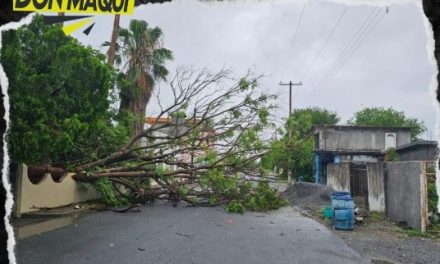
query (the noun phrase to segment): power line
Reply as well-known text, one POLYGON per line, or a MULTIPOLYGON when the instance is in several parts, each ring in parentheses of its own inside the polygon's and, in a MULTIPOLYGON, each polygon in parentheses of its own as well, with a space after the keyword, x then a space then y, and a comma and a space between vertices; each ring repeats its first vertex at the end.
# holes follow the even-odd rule
POLYGON ((333 75, 327 80, 330 81, 338 74, 340 70, 350 59, 353 55, 354 53, 368 37, 371 33, 373 30, 386 14, 387 13, 383 13, 375 23, 370 27, 368 31, 364 36, 361 41, 358 42, 356 46, 352 49, 350 53, 340 65, 337 70, 335 70, 333 75))
POLYGON ((348 44, 345 47, 340 54, 320 80, 315 86, 312 90, 317 87, 319 86, 328 79, 328 78, 334 71, 339 65, 341 61, 342 61, 358 40, 365 32, 365 31, 370 25, 373 20, 378 14, 378 7, 372 10, 372 11, 363 22, 348 44))
POLYGON ((301 12, 297 25, 294 35, 292 40, 291 45, 288 56, 286 60, 286 62, 284 66, 283 73, 281 79, 284 79, 284 75, 289 62, 290 58, 292 54, 293 48, 294 47, 297 36, 300 26, 302 22, 303 15, 305 7, 305 4, 303 4, 301 12))
POLYGON ((310 71, 317 60, 321 54, 331 38, 342 20, 348 8, 349 7, 345 7, 341 14, 330 33, 318 52, 305 72, 305 73, 301 79, 304 80, 310 72, 310 71))
POLYGON ((315 86, 319 86, 327 80, 334 73, 336 68, 338 68, 340 64, 355 45, 360 38, 364 35, 367 29, 371 24, 374 19, 379 13, 380 12, 375 12, 379 10, 378 6, 377 8, 373 9, 369 15, 364 21, 357 31, 353 36, 353 37, 347 45, 343 50, 336 60, 334 61, 332 65, 321 79, 319 83, 315 86))

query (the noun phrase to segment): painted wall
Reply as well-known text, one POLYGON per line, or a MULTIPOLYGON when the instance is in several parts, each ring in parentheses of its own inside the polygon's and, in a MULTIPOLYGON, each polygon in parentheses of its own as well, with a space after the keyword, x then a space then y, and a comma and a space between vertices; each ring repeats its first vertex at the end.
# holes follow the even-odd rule
POLYGON ((17 178, 17 187, 15 199, 16 215, 18 217, 25 213, 37 211, 41 208, 45 208, 58 207, 89 200, 98 199, 101 195, 88 183, 77 182, 72 179, 73 174, 68 174, 58 183, 53 180, 50 174, 46 174, 37 184, 33 184, 28 177, 28 167, 24 164, 19 166, 17 178))
POLYGON ((411 142, 411 138, 410 131, 405 129, 367 128, 342 128, 340 132, 338 128, 322 128, 317 130, 319 141, 317 145, 319 149, 334 150, 349 150, 353 151, 380 150, 385 150, 385 133, 396 133, 396 141, 397 147, 411 142))
POLYGON ((426 231, 428 207, 427 206, 427 183, 425 175, 425 167, 423 162, 419 161, 403 161, 399 162, 387 162, 386 165, 387 169, 386 180, 386 203, 387 217, 391 220, 397 222, 404 222, 408 226, 423 232, 426 231))
MULTIPOLYGON (((368 207, 370 211, 381 212, 385 212, 385 192, 384 173, 382 167, 382 163, 375 162, 371 162, 366 164, 367 171, 366 176, 368 184, 368 207)), ((327 166, 327 186, 331 187, 337 191, 344 191, 351 192, 350 179, 351 175, 349 162, 342 162, 338 164, 334 163, 329 163, 327 166)))
POLYGON ((376 163, 368 163, 366 164, 368 184, 368 197, 369 211, 380 212, 385 212, 385 187, 384 178, 383 163, 378 162, 376 163))
POLYGON ((344 191, 349 192, 350 190, 350 163, 342 162, 340 163, 331 163, 327 164, 327 186, 331 187, 332 188, 336 191, 344 191))

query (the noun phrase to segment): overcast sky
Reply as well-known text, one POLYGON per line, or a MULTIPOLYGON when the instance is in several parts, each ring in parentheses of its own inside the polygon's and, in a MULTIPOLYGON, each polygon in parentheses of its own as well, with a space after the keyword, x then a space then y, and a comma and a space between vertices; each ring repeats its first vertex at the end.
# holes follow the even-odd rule
MULTIPOLYGON (((341 117, 343 123, 364 107, 391 107, 424 121, 430 131, 434 131, 436 127, 436 109, 430 89, 431 81, 436 69, 429 59, 428 40, 422 11, 416 4, 396 4, 389 6, 387 14, 385 7, 379 8, 365 5, 349 6, 327 1, 308 1, 303 10, 303 4, 296 1, 285 1, 240 2, 236 3, 224 2, 208 4, 190 0, 174 1, 170 3, 139 6, 133 16, 122 16, 120 25, 125 28, 132 18, 145 20, 152 26, 158 26, 163 30, 165 47, 173 51, 175 60, 166 64, 171 73, 179 66, 207 67, 214 70, 227 66, 232 67, 238 76, 251 68, 257 73, 262 73, 266 75, 262 82, 263 87, 279 94, 277 116, 286 118, 288 110, 288 86, 278 86, 280 81, 302 81, 303 85, 294 89, 294 108, 316 106, 336 111, 341 117)), ((113 16, 97 16, 95 26, 88 37, 80 31, 72 35, 82 42, 97 48, 111 36, 113 16)), ((153 101, 147 109, 150 115, 156 109, 153 101)), ((163 90, 162 96, 166 96, 166 84, 162 83, 158 88, 163 90)))

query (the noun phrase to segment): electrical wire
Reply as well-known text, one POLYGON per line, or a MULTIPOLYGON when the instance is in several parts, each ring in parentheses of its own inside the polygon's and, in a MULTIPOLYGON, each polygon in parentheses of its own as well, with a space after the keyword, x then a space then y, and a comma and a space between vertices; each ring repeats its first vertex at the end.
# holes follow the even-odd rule
POLYGON ((355 44, 359 38, 359 37, 363 35, 366 30, 371 24, 373 20, 379 13, 379 7, 375 7, 364 20, 361 25, 351 39, 344 48, 337 58, 323 76, 317 83, 310 91, 306 99, 306 100, 312 95, 314 90, 322 84, 334 71, 334 70, 339 64, 342 58, 346 58, 345 57, 347 53, 355 44))
POLYGON ((354 53, 368 37, 377 25, 383 18, 386 14, 387 13, 383 13, 376 22, 372 25, 368 31, 364 36, 360 42, 352 49, 350 53, 340 65, 334 72, 332 76, 329 77, 328 82, 329 82, 338 74, 341 69, 350 59, 353 55, 354 53))
POLYGON ((348 9, 348 7, 345 7, 334 26, 324 43, 312 61, 303 75, 304 76, 300 79, 304 81, 310 72, 315 63, 320 56, 327 45, 329 41, 335 32, 337 28, 342 20, 345 14, 348 9))
POLYGON ((303 4, 301 12, 297 25, 293 38, 291 42, 291 46, 289 50, 289 53, 287 57, 286 62, 283 69, 282 78, 280 79, 283 79, 285 74, 285 72, 291 57, 294 49, 295 43, 298 33, 300 27, 302 23, 303 13, 304 15, 305 4, 303 4))
POLYGON ((374 19, 379 13, 380 12, 376 12, 380 9, 376 7, 363 22, 348 44, 347 44, 338 57, 317 84, 314 88, 318 87, 328 79, 328 77, 332 75, 335 70, 340 64, 340 62, 344 59, 354 46, 363 34, 365 34, 366 30, 371 24, 374 19))

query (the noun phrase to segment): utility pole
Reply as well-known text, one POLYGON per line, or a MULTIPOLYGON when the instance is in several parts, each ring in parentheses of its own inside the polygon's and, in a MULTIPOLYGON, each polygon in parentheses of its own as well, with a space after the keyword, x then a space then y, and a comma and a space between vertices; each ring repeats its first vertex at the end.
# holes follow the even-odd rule
MULTIPOLYGON (((194 154, 195 142, 195 138, 193 142, 192 142, 191 159, 191 169, 193 170, 191 174, 194 177, 188 182, 193 183, 195 181, 194 176, 195 176, 194 163, 194 154)), ((196 124, 196 106, 194 107, 193 120, 193 125, 192 129, 194 130, 194 128, 196 124)))
POLYGON ((291 81, 288 82, 290 83, 284 83, 280 82, 279 85, 282 86, 287 86, 288 84, 289 88, 289 118, 292 113, 292 87, 295 86, 302 86, 302 82, 301 81, 298 83, 294 83, 291 81))
MULTIPOLYGON (((301 80, 299 83, 294 83, 291 81, 288 82, 290 83, 283 83, 280 81, 279 85, 282 86, 289 86, 289 110, 288 119, 292 113, 292 87, 295 86, 301 86, 302 84, 301 80)), ((291 171, 292 170, 288 169, 288 185, 290 186, 292 183, 292 178, 291 171)), ((291 132, 289 128, 289 142, 291 138, 291 132)), ((290 162, 290 154, 289 156, 289 164, 290 162)))

